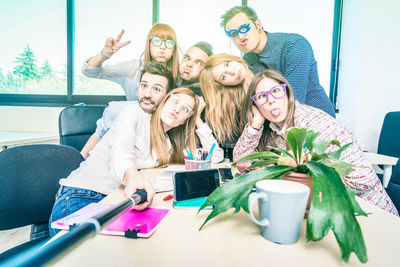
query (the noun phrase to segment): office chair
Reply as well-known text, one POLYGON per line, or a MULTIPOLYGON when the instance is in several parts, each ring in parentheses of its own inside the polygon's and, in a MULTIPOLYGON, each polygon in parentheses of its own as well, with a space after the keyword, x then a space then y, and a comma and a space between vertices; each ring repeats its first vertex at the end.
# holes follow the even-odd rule
MULTIPOLYGON (((388 112, 385 116, 382 126, 378 142, 377 153, 380 154, 393 157, 398 158, 400 157, 400 141, 398 137, 400 130, 400 111, 396 111, 392 112, 388 112)), ((378 174, 379 178, 385 187, 387 180, 391 177, 390 173, 391 165, 381 165, 376 161, 377 166, 381 169, 384 169, 384 174, 378 174), (383 176, 386 176, 385 180, 383 176)))
POLYGON ((101 119, 105 106, 97 105, 86 105, 81 105, 70 106, 65 108, 61 111, 59 117, 59 130, 60 144, 72 146, 80 152, 91 135, 95 132, 96 126, 96 122, 100 117, 101 119))
POLYGON ((377 153, 398 158, 400 157, 400 141, 399 137, 400 129, 400 111, 391 112, 387 113, 384 119, 379 138, 377 153))
POLYGON ((6 251, 0 255, 0 260, 7 258, 37 243, 49 238, 48 226, 48 222, 55 199, 55 195, 59 187, 59 179, 67 177, 73 170, 79 167, 80 163, 84 160, 80 152, 73 148, 68 146, 53 144, 37 144, 35 145, 17 146, 0 152, 0 230, 6 230, 33 224, 31 230, 30 241, 6 251))
POLYGON ((392 169, 392 174, 387 187, 386 190, 388 194, 389 195, 398 211, 400 212, 400 158, 392 169))

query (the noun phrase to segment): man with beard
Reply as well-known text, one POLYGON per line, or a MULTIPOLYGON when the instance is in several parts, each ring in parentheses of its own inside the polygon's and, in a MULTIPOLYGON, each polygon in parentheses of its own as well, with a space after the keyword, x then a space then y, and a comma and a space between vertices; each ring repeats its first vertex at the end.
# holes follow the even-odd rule
POLYGON ((200 74, 204 68, 205 63, 209 56, 213 55, 213 49, 211 45, 207 42, 202 41, 197 43, 188 49, 185 53, 179 67, 179 74, 177 83, 177 87, 186 87, 194 91, 196 95, 202 96, 199 81, 200 74))
MULTIPOLYGON (((140 107, 147 113, 153 113, 158 105, 164 97, 173 87, 173 79, 171 71, 167 69, 167 67, 162 64, 154 62, 151 62, 145 65, 141 75, 140 82, 137 94, 140 107)), ((108 107, 104 110, 103 115, 97 122, 97 127, 95 132, 89 139, 83 148, 81 153, 86 160, 89 153, 109 129, 115 119, 122 109, 136 101, 114 101, 109 103, 108 107)))

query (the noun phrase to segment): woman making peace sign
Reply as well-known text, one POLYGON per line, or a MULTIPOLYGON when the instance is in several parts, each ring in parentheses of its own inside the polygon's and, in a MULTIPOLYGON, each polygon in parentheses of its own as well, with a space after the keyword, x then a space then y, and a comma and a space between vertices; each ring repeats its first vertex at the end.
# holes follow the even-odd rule
POLYGON ((104 62, 111 57, 121 48, 131 43, 131 41, 120 42, 125 30, 121 31, 115 39, 110 37, 106 39, 104 47, 100 52, 86 61, 81 72, 86 76, 91 78, 104 79, 112 81, 121 85, 125 92, 128 101, 132 101, 137 100, 137 92, 140 81, 140 76, 143 65, 149 62, 153 61, 165 64, 172 72, 175 85, 177 77, 179 62, 176 40, 176 35, 174 30, 169 25, 158 23, 151 28, 147 37, 144 54, 139 60, 137 59, 126 61, 113 65, 103 65, 104 62))

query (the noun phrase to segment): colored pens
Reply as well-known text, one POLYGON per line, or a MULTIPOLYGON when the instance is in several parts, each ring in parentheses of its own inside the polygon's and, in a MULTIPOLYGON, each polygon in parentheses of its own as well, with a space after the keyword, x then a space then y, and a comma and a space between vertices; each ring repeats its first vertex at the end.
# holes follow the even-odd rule
POLYGON ((210 159, 214 149, 216 145, 216 143, 213 143, 207 156, 206 160, 209 160, 210 159))
POLYGON ((186 150, 190 160, 193 160, 194 159, 189 147, 186 147, 186 150))
POLYGON ((183 150, 183 151, 185 158, 186 159, 190 159, 186 151, 187 150, 183 150))

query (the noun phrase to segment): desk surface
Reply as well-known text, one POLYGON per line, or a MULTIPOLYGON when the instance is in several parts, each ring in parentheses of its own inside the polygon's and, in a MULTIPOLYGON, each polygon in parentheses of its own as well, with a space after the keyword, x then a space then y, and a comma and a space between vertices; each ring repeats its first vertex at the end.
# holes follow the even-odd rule
MULTIPOLYGON (((347 265, 341 260, 340 252, 332 231, 320 242, 305 242, 305 219, 303 222, 301 234, 298 243, 291 245, 280 245, 267 241, 261 236, 259 227, 250 221, 246 213, 242 211, 228 219, 224 221, 224 215, 212 220, 201 231, 197 231, 210 211, 203 211, 196 216, 197 210, 176 210, 172 208, 172 200, 166 201, 161 200, 169 193, 161 193, 156 195, 151 207, 172 209, 155 233, 149 239, 131 239, 115 236, 98 235, 82 244, 66 256, 51 264, 57 266, 186 266, 289 266, 336 266, 340 265, 349 266, 394 266, 398 261, 396 251, 400 251, 400 218, 378 208, 360 199, 360 204, 373 210, 373 214, 368 217, 357 217, 363 232, 369 259, 366 264, 361 264, 353 252, 347 265)), ((103 202, 110 203, 117 203, 123 199, 123 191, 119 189, 109 195, 103 202)), ((161 173, 163 169, 141 171, 144 175, 154 182, 156 176, 161 173)))
POLYGON ((11 131, 0 131, 0 150, 1 152, 1 148, 6 148, 9 146, 13 146, 29 144, 37 143, 42 142, 51 142, 55 141, 59 138, 57 133, 37 132, 31 132, 11 131))

